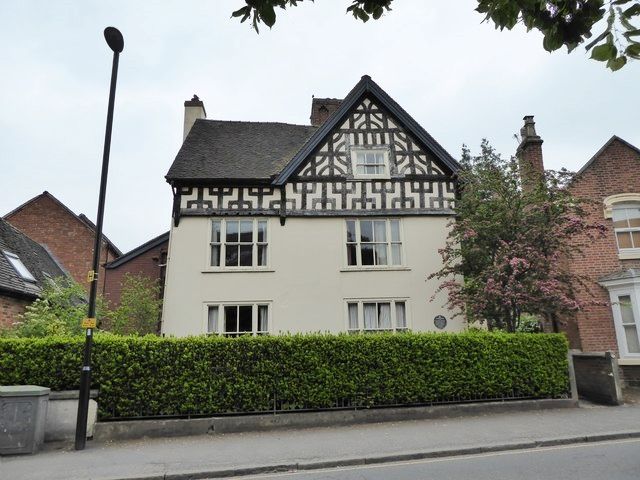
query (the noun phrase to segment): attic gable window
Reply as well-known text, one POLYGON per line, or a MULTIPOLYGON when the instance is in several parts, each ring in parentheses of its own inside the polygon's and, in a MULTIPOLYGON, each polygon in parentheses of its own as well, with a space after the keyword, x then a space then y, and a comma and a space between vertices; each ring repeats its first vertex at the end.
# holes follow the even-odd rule
POLYGON ((353 166, 354 178, 370 179, 373 178, 390 178, 389 170, 388 151, 381 149, 358 149, 354 148, 351 152, 353 166))
POLYGON ((7 251, 3 251, 3 253, 8 260, 19 275, 25 280, 31 282, 36 282, 35 278, 26 267, 17 255, 13 253, 7 251))

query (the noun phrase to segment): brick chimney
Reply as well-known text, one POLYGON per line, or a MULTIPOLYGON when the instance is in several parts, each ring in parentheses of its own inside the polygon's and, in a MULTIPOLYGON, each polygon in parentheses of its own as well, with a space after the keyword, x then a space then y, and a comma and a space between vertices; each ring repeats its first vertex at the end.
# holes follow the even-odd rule
POLYGON ((542 150, 542 146, 543 140, 537 135, 535 127, 534 117, 530 115, 523 118, 524 124, 520 131, 521 135, 521 142, 517 149, 516 154, 519 163, 519 167, 523 190, 531 190, 539 182, 543 179, 544 169, 542 150))
POLYGON ((342 99, 326 98, 318 98, 312 97, 312 104, 310 120, 312 126, 319 126, 323 124, 331 114, 337 110, 342 102, 342 99))
POLYGON ((184 114, 184 119, 183 142, 190 130, 197 119, 206 119, 206 111, 203 103, 198 96, 194 94, 193 98, 184 102, 185 111, 184 114))

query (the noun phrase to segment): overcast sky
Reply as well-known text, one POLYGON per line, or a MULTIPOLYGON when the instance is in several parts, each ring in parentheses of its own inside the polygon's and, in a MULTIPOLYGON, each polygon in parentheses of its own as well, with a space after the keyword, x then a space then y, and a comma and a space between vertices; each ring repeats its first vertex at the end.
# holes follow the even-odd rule
POLYGON ((0 15, 0 214, 4 214, 46 189, 76 212, 95 220, 112 54, 101 36, 105 26, 117 26, 126 38, 120 63, 104 232, 125 252, 170 228, 171 190, 164 177, 182 142, 183 101, 197 93, 204 102, 209 118, 309 123, 311 95, 342 98, 365 73, 370 75, 457 159, 464 142, 475 150, 485 137, 504 155, 513 154, 523 115, 534 114, 548 168, 579 169, 614 133, 639 146, 640 61, 614 74, 589 59, 582 48, 568 56, 564 50, 550 55, 542 49, 542 35, 522 29, 500 32, 482 22, 472 0, 445 1, 395 0, 393 10, 379 21, 362 24, 344 13, 350 0, 318 0, 281 13, 273 30, 263 28, 259 36, 229 15, 243 4, 242 0, 144 1, 57 1, 1 0, 0 15))

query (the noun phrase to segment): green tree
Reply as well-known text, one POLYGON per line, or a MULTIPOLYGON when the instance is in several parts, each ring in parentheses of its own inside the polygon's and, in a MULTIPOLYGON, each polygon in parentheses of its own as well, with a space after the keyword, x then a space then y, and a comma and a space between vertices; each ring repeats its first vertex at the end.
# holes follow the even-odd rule
MULTIPOLYGON (((58 277, 47 282, 44 286, 40 297, 28 306, 18 322, 8 329, 2 332, 4 336, 33 337, 43 337, 53 335, 82 335, 81 321, 87 316, 87 294, 82 286, 69 277, 58 277)), ((101 298, 98 298, 97 309, 97 318, 101 319, 105 311, 104 304, 101 298)))
MULTIPOLYGON (((603 30, 584 46, 594 60, 605 62, 607 67, 614 71, 623 67, 629 58, 640 59, 640 28, 631 23, 640 17, 640 0, 477 0, 478 5, 476 11, 484 15, 484 21, 491 23, 498 29, 511 29, 518 23, 524 24, 528 31, 535 29, 544 34, 543 48, 551 53, 565 45, 569 52, 591 39, 595 25, 606 17, 606 24, 603 30)), ((272 28, 276 21, 276 8, 295 7, 304 0, 244 0, 246 5, 232 13, 232 17, 239 17, 242 23, 251 18, 253 27, 258 32, 260 22, 272 28)), ((390 11, 393 0, 351 0, 351 4, 346 10, 358 19, 366 23, 371 17, 375 20, 381 18, 385 11, 390 11)))
POLYGON ((141 275, 125 274, 123 281, 120 302, 117 308, 109 313, 108 320, 104 322, 103 329, 120 335, 135 334, 139 335, 152 334, 157 334, 162 302, 160 298, 160 287, 157 282, 141 275))
POLYGON ((565 171, 557 172, 547 171, 537 176, 525 175, 528 183, 523 187, 517 159, 504 160, 485 140, 482 144, 480 156, 472 156, 467 148, 463 148, 462 163, 463 169, 459 174, 461 195, 456 202, 456 219, 451 228, 446 245, 442 250, 443 268, 429 277, 443 279, 440 288, 448 292, 448 305, 463 313, 470 322, 487 323, 489 327, 514 332, 520 328, 523 314, 537 315, 555 324, 560 316, 574 312, 586 305, 577 294, 578 289, 587 288, 586 279, 571 272, 565 266, 581 253, 582 245, 578 239, 586 241, 604 234, 605 226, 587 220, 584 200, 573 197, 565 187, 572 175, 565 171))

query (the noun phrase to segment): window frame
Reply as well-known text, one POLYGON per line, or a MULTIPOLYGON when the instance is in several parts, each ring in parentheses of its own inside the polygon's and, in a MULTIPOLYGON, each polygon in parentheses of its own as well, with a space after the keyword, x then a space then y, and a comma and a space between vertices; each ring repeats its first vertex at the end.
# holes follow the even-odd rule
POLYGON ((35 277, 24 263, 17 254, 7 250, 1 250, 10 265, 22 280, 32 283, 38 283, 35 277), (20 270, 24 268, 24 273, 20 270))
POLYGON ((629 296, 630 300, 639 343, 640 343, 640 314, 638 300, 638 287, 634 288, 628 288, 612 289, 610 292, 611 302, 617 339, 619 354, 621 358, 636 358, 640 359, 640 352, 629 352, 625 329, 622 320, 622 311, 620 301, 620 297, 629 296))
POLYGON ((391 179, 390 149, 389 147, 381 146, 370 147, 364 146, 352 146, 350 149, 350 157, 353 175, 354 180, 391 179), (360 165, 367 165, 358 163, 358 154, 367 154, 365 153, 382 154, 383 156, 383 164, 386 172, 379 174, 358 173, 357 166, 360 165))
POLYGON ((342 245, 343 255, 343 271, 380 270, 406 270, 408 265, 404 243, 405 234, 403 224, 404 223, 400 217, 345 217, 343 225, 343 241, 342 245), (374 244, 384 243, 382 242, 362 242, 360 221, 370 221, 372 222, 385 220, 386 246, 387 264, 362 265, 361 243, 374 244), (356 226, 356 242, 348 242, 348 231, 347 222, 354 221, 356 226), (347 245, 356 244, 356 264, 352 265, 349 264, 349 255, 347 245), (400 253, 400 264, 391 264, 393 255, 392 248, 393 244, 399 245, 400 253), (391 233, 391 221, 397 221, 398 225, 399 241, 393 241, 391 233))
POLYGON ((208 220, 207 237, 207 250, 205 271, 212 272, 227 272, 268 271, 270 267, 270 222, 268 217, 235 217, 231 218, 223 217, 213 217, 208 220), (247 266, 238 265, 236 266, 226 266, 226 245, 229 244, 237 245, 248 244, 248 242, 241 242, 239 237, 237 242, 226 242, 227 222, 233 222, 252 221, 252 266, 247 266), (264 222, 266 226, 266 241, 258 242, 258 226, 260 222, 264 222), (220 222, 220 242, 213 242, 213 222, 220 222), (212 265, 212 249, 214 245, 219 245, 219 265, 216 266, 212 265), (266 246, 265 265, 257 265, 258 259, 258 249, 262 246, 266 246))
POLYGON ((272 301, 226 301, 224 302, 204 302, 204 314, 203 331, 206 336, 213 336, 213 335, 232 338, 242 336, 259 336, 270 335, 272 330, 272 301), (242 306, 252 306, 252 328, 251 332, 224 332, 224 307, 240 307, 242 306), (217 331, 213 332, 209 330, 209 311, 211 307, 218 307, 218 312, 217 331), (267 306, 267 329, 263 331, 258 330, 259 322, 259 306, 267 306))
POLYGON ((349 334, 375 333, 384 332, 401 333, 411 331, 411 310, 408 297, 386 297, 381 298, 344 298, 345 331, 349 334), (389 303, 391 311, 391 323, 392 327, 389 329, 380 329, 382 328, 368 329, 364 329, 364 304, 375 303, 376 305, 382 303, 389 303), (350 329, 349 304, 357 304, 358 324, 358 329, 350 329), (397 322, 397 303, 404 303, 405 327, 399 328, 397 322))
POLYGON ((640 338, 640 277, 634 277, 609 280, 599 282, 600 285, 608 290, 610 302, 610 306, 612 314, 619 356, 621 362, 627 361, 636 364, 640 364, 640 353, 630 353, 627 345, 626 336, 622 320, 622 314, 619 301, 619 297, 624 296, 629 296, 631 301, 635 324, 637 333, 640 338))
MULTIPOLYGON (((640 193, 627 192, 625 193, 612 195, 603 199, 604 213, 604 218, 613 221, 613 210, 617 208, 640 208, 640 193)), ((617 232, 623 229, 616 229, 612 224, 612 229, 615 243, 618 253, 619 260, 634 259, 640 259, 640 247, 636 248, 620 248, 617 235, 617 232)), ((635 231, 637 227, 633 227, 625 231, 635 231)))
MULTIPOLYGON (((640 245, 627 248, 621 248, 618 238, 618 233, 631 233, 631 240, 632 244, 635 244, 633 237, 633 232, 637 232, 640 236, 640 226, 636 227, 626 226, 628 227, 616 227, 615 224, 613 226, 613 231, 619 255, 624 256, 632 255, 634 259, 640 257, 640 245)), ((612 205, 611 212, 611 219, 613 224, 614 222, 614 217, 616 210, 625 210, 623 211, 636 209, 640 211, 640 203, 636 202, 620 202, 612 205)), ((626 218, 627 224, 629 224, 629 217, 626 218)))

